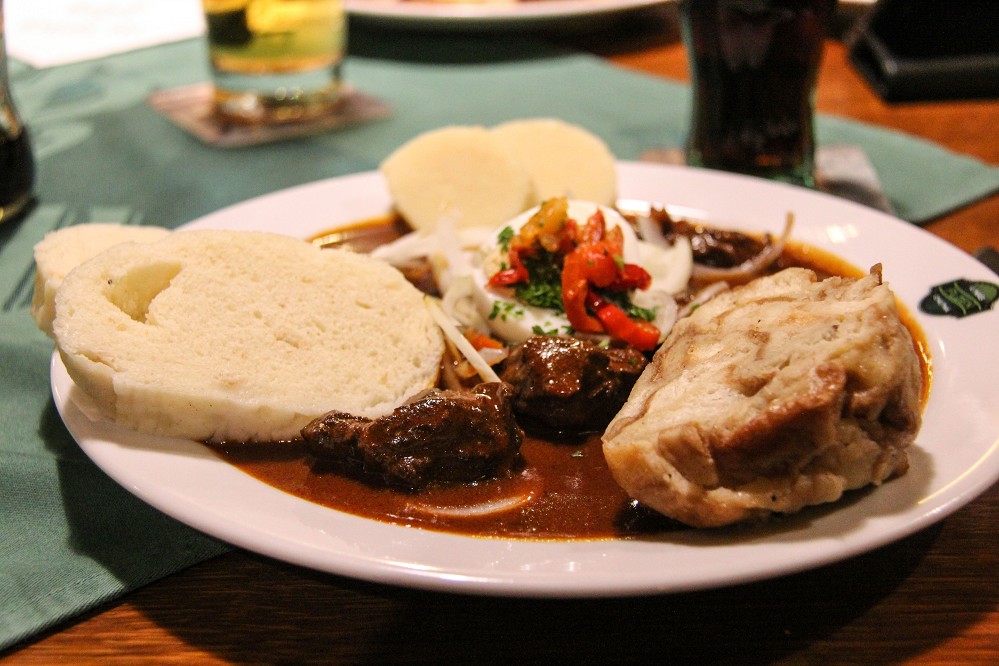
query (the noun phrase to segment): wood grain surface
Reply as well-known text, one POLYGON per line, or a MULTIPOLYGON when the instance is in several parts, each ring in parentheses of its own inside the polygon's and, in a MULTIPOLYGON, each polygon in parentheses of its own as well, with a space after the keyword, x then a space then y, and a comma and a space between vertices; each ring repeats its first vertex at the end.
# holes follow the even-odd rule
MULTIPOLYGON (((783 578, 712 591, 634 599, 580 600, 521 600, 456 596, 379 586, 309 571, 238 550, 150 585, 6 654, 4 664, 130 664, 153 662, 170 664, 283 663, 592 663, 761 664, 999 664, 999 488, 995 486, 971 504, 929 529, 848 561, 783 578)), ((828 42, 819 82, 819 110, 906 132, 999 165, 999 100, 893 104, 881 102, 849 64, 843 43, 828 42)), ((686 60, 674 27, 670 22, 630 23, 606 33, 575 35, 562 41, 587 48, 622 66, 673 79, 687 78, 686 60)), ((999 195, 935 220, 927 229, 966 251, 999 242, 999 195)))

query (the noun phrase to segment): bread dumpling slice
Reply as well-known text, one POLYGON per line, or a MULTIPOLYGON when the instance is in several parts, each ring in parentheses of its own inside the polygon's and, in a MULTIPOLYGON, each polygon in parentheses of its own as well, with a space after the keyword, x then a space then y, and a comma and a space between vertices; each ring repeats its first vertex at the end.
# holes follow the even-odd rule
POLYGON ((442 220, 456 228, 471 227, 495 227, 529 208, 534 200, 533 186, 527 171, 503 145, 485 128, 476 126, 451 126, 421 134, 401 146, 385 159, 380 168, 398 211, 415 230, 433 232, 442 220))
POLYGON ((177 231, 155 242, 118 244, 72 270, 57 291, 53 329, 57 348, 71 378, 104 416, 125 427, 151 434, 215 441, 279 441, 297 438, 305 424, 333 409, 371 418, 386 414, 410 397, 436 384, 443 347, 442 335, 424 306, 423 295, 394 268, 367 256, 339 250, 321 250, 301 240, 265 232, 191 230, 177 231))
POLYGON ((561 196, 611 206, 615 204, 617 195, 617 176, 614 156, 602 139, 582 127, 556 119, 536 118, 506 122, 493 128, 491 133, 513 153, 530 174, 538 202, 561 196))
POLYGON ((845 491, 883 482, 908 470, 907 450, 920 428, 923 379, 920 361, 909 332, 899 318, 894 296, 877 271, 861 279, 833 277, 820 281, 810 269, 790 268, 718 295, 679 320, 634 387, 629 398, 603 435, 603 451, 612 475, 631 497, 667 516, 695 527, 712 527, 798 511, 804 507, 838 500, 845 491))
POLYGON ((166 228, 151 226, 129 226, 111 223, 86 223, 62 228, 48 233, 34 246, 34 256, 36 269, 31 313, 39 329, 51 337, 54 314, 54 304, 56 291, 67 274, 80 263, 119 243, 132 241, 137 242, 147 242, 158 239, 171 232, 166 228))

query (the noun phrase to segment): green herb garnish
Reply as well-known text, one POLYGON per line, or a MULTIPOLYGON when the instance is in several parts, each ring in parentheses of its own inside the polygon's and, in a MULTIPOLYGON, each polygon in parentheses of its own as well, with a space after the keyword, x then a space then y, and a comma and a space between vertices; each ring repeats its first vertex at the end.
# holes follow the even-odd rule
POLYGON ((501 251, 505 253, 509 251, 509 246, 511 241, 514 236, 514 230, 509 225, 500 231, 497 240, 501 251))
POLYGON ((490 321, 498 318, 505 322, 509 318, 521 317, 525 312, 513 303, 502 301, 494 301, 489 317, 490 321))
POLYGON ((523 263, 529 274, 529 282, 516 285, 515 292, 518 299, 531 306, 550 309, 558 313, 564 312, 561 285, 561 268, 558 255, 547 252, 540 252, 537 256, 526 258, 523 263))

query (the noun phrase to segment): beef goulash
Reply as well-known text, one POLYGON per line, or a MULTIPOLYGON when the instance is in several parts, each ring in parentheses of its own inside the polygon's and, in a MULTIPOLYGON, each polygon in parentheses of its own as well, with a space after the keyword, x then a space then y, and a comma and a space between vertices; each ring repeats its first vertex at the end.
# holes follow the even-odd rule
POLYGON ((604 454, 613 476, 632 497, 661 513, 694 527, 714 527, 837 500, 844 491, 882 482, 908 468, 907 448, 913 441, 920 425, 922 370, 909 333, 900 320, 892 292, 882 282, 879 266, 863 279, 833 277, 819 282, 808 269, 791 268, 720 294, 678 322, 636 384, 627 402, 603 435, 604 454))
POLYGON ((302 434, 308 451, 319 460, 338 466, 341 471, 404 488, 421 488, 433 483, 457 483, 472 482, 493 477, 512 468, 518 459, 522 436, 511 406, 512 387, 505 383, 481 383, 470 391, 430 390, 418 395, 386 416, 373 420, 334 410, 303 428, 302 434))
POLYGON ((549 436, 602 431, 624 402, 647 363, 645 356, 634 347, 604 347, 586 340, 567 337, 542 335, 532 337, 513 347, 509 357, 502 363, 500 377, 514 386, 513 409, 524 426, 549 436))

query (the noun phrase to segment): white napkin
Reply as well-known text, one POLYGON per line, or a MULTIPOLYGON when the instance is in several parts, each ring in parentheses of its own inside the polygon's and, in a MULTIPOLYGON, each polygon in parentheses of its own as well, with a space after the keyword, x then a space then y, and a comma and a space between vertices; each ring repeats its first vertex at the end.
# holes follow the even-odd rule
POLYGON ((5 37, 8 54, 14 58, 40 68, 82 61, 197 36, 204 32, 205 26, 200 0, 2 0, 5 37))

